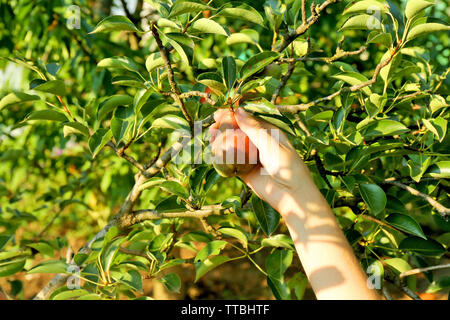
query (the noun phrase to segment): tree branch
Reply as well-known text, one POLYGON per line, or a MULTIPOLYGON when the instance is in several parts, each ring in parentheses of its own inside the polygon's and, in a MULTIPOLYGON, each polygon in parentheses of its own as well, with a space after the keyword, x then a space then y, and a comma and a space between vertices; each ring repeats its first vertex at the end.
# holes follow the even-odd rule
MULTIPOLYGON (((215 105, 216 102, 215 101, 211 99, 211 94, 205 92, 197 91, 188 91, 190 92, 185 92, 180 94, 180 98, 184 99, 196 96, 196 97, 200 97, 205 99, 206 101, 212 105, 215 105)), ((167 96, 172 96, 173 93, 169 92, 160 92, 162 95, 167 96)))
POLYGON ((418 268, 403 272, 398 276, 401 278, 412 275, 429 271, 441 269, 450 268, 450 264, 442 264, 444 265, 439 265, 421 268, 418 268))
POLYGON ((164 62, 165 66, 167 70, 168 78, 170 86, 171 86, 172 96, 176 103, 179 105, 182 112, 187 121, 188 121, 192 131, 194 126, 193 121, 186 108, 182 99, 180 95, 180 91, 176 82, 175 81, 174 73, 170 62, 168 49, 163 45, 161 40, 157 29, 154 22, 152 22, 150 28, 152 33, 159 48, 161 56, 164 62))
MULTIPOLYGON (((293 32, 284 37, 281 44, 274 50, 277 52, 281 52, 291 43, 297 38, 301 35, 305 33, 314 23, 318 21, 321 12, 323 11, 331 4, 342 1, 343 0, 328 0, 318 6, 314 6, 314 1, 311 7, 311 15, 305 22, 302 14, 302 20, 304 22, 293 32)), ((302 8, 302 12, 303 14, 304 9, 302 8)), ((302 6, 303 7, 303 3, 302 6)))
POLYGON ((376 67, 372 78, 366 81, 359 84, 353 85, 350 87, 344 87, 330 95, 323 97, 317 99, 311 102, 305 104, 291 105, 277 105, 276 107, 282 112, 295 113, 306 110, 310 107, 318 104, 325 101, 329 101, 341 94, 345 92, 354 92, 358 91, 363 88, 375 83, 380 72, 383 67, 390 63, 393 58, 396 54, 400 46, 400 42, 394 49, 390 55, 387 59, 379 63, 376 67))
POLYGON ((432 207, 436 209, 439 214, 445 219, 447 219, 450 214, 450 209, 444 206, 432 198, 428 195, 424 194, 417 190, 413 188, 402 183, 396 181, 391 179, 396 179, 394 178, 390 179, 388 179, 383 181, 382 183, 387 184, 391 184, 403 189, 409 192, 413 195, 420 197, 427 201, 432 207))
POLYGON ((295 62, 290 62, 286 74, 283 76, 279 85, 276 89, 272 96, 271 101, 272 104, 275 104, 280 92, 282 89, 287 83, 287 82, 293 73, 293 72, 295 68, 295 62))
POLYGON ((360 49, 352 51, 344 51, 339 48, 337 50, 335 54, 331 57, 306 57, 306 56, 298 58, 283 58, 279 59, 278 64, 296 62, 307 61, 323 61, 327 63, 330 63, 345 57, 356 55, 360 54, 366 50, 366 47, 362 46, 360 49))
POLYGON ((177 212, 160 212, 153 210, 148 209, 135 211, 130 214, 124 215, 118 219, 116 224, 119 228, 124 229, 128 228, 136 224, 149 220, 156 220, 166 218, 193 218, 202 219, 212 215, 220 215, 229 214, 234 212, 232 208, 225 208, 219 205, 212 205, 210 206, 206 206, 198 210, 185 210, 177 212))
POLYGON ((109 141, 106 145, 112 148, 116 154, 120 157, 124 159, 130 163, 141 171, 145 171, 145 167, 132 157, 126 154, 125 154, 123 149, 117 149, 116 145, 111 141, 109 141))

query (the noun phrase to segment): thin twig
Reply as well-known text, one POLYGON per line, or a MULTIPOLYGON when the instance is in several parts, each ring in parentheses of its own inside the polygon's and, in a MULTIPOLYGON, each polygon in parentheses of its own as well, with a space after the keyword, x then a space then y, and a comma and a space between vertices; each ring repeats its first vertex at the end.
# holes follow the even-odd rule
POLYGON ((375 69, 374 73, 371 79, 368 80, 359 84, 354 85, 350 87, 344 87, 337 91, 325 97, 319 98, 311 102, 305 104, 291 105, 277 105, 276 107, 282 112, 295 113, 306 110, 312 106, 316 105, 322 102, 331 100, 337 96, 345 92, 354 92, 358 91, 363 88, 375 83, 380 72, 382 68, 389 64, 398 51, 400 44, 398 44, 387 59, 379 63, 375 69))
POLYGON ((272 104, 275 104, 280 92, 282 89, 287 83, 287 82, 293 73, 293 72, 295 68, 295 62, 290 62, 292 63, 289 63, 288 69, 285 75, 283 76, 279 85, 276 89, 272 96, 271 101, 272 104))
POLYGON ((214 205, 210 206, 206 206, 198 210, 185 210, 177 212, 159 212, 155 210, 145 209, 147 210, 140 210, 132 212, 132 214, 124 215, 119 219, 118 218, 117 226, 122 229, 128 228, 136 224, 149 220, 157 220, 165 218, 192 218, 203 219, 209 216, 214 215, 221 215, 228 214, 234 212, 232 208, 224 208, 219 205, 214 205))
POLYGON ((126 154, 125 154, 123 149, 118 149, 112 141, 108 141, 107 146, 111 147, 118 156, 124 159, 130 163, 141 171, 145 171, 145 167, 132 157, 126 154))
POLYGON ((307 56, 296 58, 281 58, 277 63, 281 64, 284 63, 300 62, 305 61, 322 61, 328 63, 330 63, 340 59, 344 57, 346 57, 360 54, 366 50, 366 46, 365 48, 364 46, 359 49, 354 51, 344 51, 339 48, 338 48, 336 52, 333 56, 329 57, 307 57, 307 56))
POLYGON ((431 267, 418 268, 403 272, 398 276, 401 278, 412 275, 425 272, 434 270, 450 268, 450 264, 442 264, 444 265, 429 266, 431 267))
POLYGON ((194 123, 185 106, 183 100, 180 95, 181 94, 177 84, 175 80, 174 72, 171 65, 169 57, 169 53, 166 47, 162 43, 157 29, 153 21, 150 28, 152 33, 159 48, 161 56, 164 62, 167 72, 169 83, 171 87, 172 96, 175 101, 179 106, 184 116, 188 122, 192 131, 193 129, 194 123))
POLYGON ((403 189, 409 192, 413 195, 420 197, 427 201, 432 207, 436 209, 439 214, 445 219, 447 219, 450 214, 450 209, 444 206, 429 196, 413 188, 402 183, 396 181, 391 179, 396 179, 394 178, 390 179, 388 179, 383 181, 384 184, 391 184, 403 189))
MULTIPOLYGON (((216 102, 215 101, 211 99, 211 94, 205 92, 197 91, 188 91, 190 92, 185 92, 180 94, 180 98, 184 99, 192 97, 199 97, 204 98, 206 102, 210 103, 211 105, 215 105, 216 102)), ((159 92, 163 95, 166 96, 172 96, 173 93, 171 92, 159 92)))
POLYGON ((276 48, 275 52, 281 52, 293 42, 297 38, 301 35, 305 33, 312 25, 318 21, 321 12, 322 12, 330 5, 343 0, 328 0, 320 5, 314 7, 314 2, 312 3, 311 10, 311 16, 294 31, 290 33, 285 37, 283 39, 280 45, 276 48))

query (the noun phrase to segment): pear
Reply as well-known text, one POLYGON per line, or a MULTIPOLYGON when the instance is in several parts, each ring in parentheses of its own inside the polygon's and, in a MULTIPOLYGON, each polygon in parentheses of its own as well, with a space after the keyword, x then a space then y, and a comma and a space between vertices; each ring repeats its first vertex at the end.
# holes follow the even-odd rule
POLYGON ((215 128, 212 132, 212 137, 211 141, 212 145, 213 165, 216 170, 221 176, 230 177, 244 175, 253 170, 258 164, 258 150, 248 137, 239 127, 234 117, 234 111, 230 109, 226 111, 215 126, 215 128))

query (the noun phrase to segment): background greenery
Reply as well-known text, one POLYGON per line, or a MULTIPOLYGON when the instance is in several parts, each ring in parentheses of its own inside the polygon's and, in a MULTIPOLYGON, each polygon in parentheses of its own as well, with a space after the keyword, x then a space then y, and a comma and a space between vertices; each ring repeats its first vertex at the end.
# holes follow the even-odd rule
POLYGON ((208 2, 137 1, 136 7, 124 9, 122 1, 0 1, 0 278, 2 298, 30 299, 57 273, 59 285, 41 293, 40 298, 64 299, 173 298, 263 298, 292 299, 313 298, 284 223, 273 209, 253 195, 238 178, 221 178, 210 164, 190 165, 168 161, 163 170, 157 161, 178 142, 174 129, 190 129, 190 120, 205 120, 205 130, 215 109, 235 97, 239 104, 290 133, 290 137, 334 211, 359 260, 370 275, 380 269, 385 297, 401 297, 400 290, 412 298, 428 298, 427 294, 448 294, 450 278, 446 273, 429 271, 404 277, 402 273, 412 269, 448 264, 450 232, 448 193, 450 172, 448 123, 449 62, 448 3, 439 0, 433 5, 421 0, 377 2, 390 7, 380 14, 383 30, 368 30, 366 11, 376 1, 317 1, 315 8, 306 0, 306 21, 302 24, 301 1, 245 1, 238 3, 216 0, 208 2), (167 70, 150 25, 170 53, 176 87, 170 87, 167 70), (79 268, 82 281, 79 291, 67 289, 67 277, 79 268), (69 28, 73 3, 81 9, 80 29, 69 28), (131 221, 137 210, 146 210, 138 221, 131 221), (109 17, 120 11, 127 17, 109 17), (408 41, 414 28, 418 36, 408 41), (380 72, 376 67, 387 61, 380 72))

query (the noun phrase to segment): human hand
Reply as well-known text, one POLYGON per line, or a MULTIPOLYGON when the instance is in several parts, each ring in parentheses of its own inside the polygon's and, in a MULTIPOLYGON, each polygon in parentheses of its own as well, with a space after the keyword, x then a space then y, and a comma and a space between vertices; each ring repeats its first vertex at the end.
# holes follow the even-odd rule
MULTIPOLYGON (((313 182, 308 170, 285 134, 280 129, 269 123, 255 118, 246 113, 242 108, 237 108, 234 113, 234 119, 239 128, 247 135, 250 140, 256 147, 259 153, 259 163, 249 172, 239 175, 253 190, 258 196, 270 204, 279 212, 283 214, 282 200, 287 195, 291 195, 302 190, 302 186, 313 182)), ((216 138, 218 125, 228 117, 231 116, 229 110, 218 110, 214 116, 216 123, 212 126, 213 140, 216 138)))

